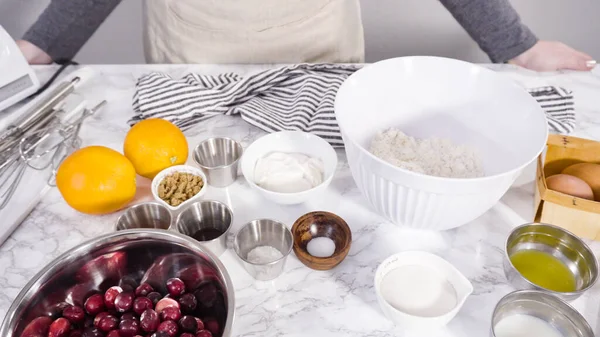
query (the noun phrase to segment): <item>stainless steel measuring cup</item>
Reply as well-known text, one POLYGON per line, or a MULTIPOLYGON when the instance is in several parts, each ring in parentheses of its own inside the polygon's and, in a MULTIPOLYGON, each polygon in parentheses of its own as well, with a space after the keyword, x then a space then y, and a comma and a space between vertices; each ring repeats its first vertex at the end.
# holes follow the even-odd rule
POLYGON ((243 148, 239 142, 229 138, 220 137, 218 138, 211 138, 203 141, 193 150, 193 160, 203 171, 207 175, 208 184, 215 187, 225 187, 233 183, 237 179, 238 173, 238 164, 243 152, 243 148))

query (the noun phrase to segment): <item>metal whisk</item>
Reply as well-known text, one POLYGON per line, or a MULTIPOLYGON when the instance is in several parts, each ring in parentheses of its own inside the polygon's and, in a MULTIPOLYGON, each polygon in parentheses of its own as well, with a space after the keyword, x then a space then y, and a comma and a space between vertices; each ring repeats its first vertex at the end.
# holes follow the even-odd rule
POLYGON ((64 111, 58 108, 74 90, 76 84, 80 81, 76 76, 73 80, 59 84, 56 88, 30 110, 30 112, 9 128, 0 138, 0 209, 4 208, 10 201, 19 185, 28 167, 37 170, 44 170, 52 166, 52 173, 47 183, 53 185, 56 172, 63 159, 79 147, 81 141, 78 136, 81 125, 84 119, 92 115, 106 103, 105 100, 92 109, 85 109, 76 119, 61 122, 60 116, 64 111))
POLYGON ((40 171, 51 167, 51 173, 47 183, 54 187, 56 173, 61 163, 67 156, 80 147, 81 141, 78 136, 82 124, 85 119, 95 113, 105 105, 107 101, 103 101, 91 109, 85 109, 76 119, 60 123, 57 117, 42 128, 36 130, 21 138, 16 149, 12 151, 11 157, 4 163, 0 165, 0 210, 7 205, 20 183, 27 167, 40 171))

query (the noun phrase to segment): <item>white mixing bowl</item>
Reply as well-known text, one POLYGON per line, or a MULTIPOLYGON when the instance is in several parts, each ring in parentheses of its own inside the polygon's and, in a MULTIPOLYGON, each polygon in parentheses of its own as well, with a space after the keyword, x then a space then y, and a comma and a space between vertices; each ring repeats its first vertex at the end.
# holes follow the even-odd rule
POLYGON ((520 86, 499 74, 479 66, 456 60, 434 57, 403 57, 383 61, 369 65, 352 74, 339 89, 335 103, 336 117, 341 129, 350 168, 357 186, 379 214, 397 224, 421 229, 445 230, 466 224, 489 210, 506 192, 524 168, 541 153, 546 143, 548 132, 545 114, 536 101, 520 86), (464 179, 435 177, 417 173, 396 167, 372 155, 368 150, 372 139, 377 133, 391 127, 396 127, 410 136, 421 138, 435 137, 449 139, 455 143, 467 145, 475 149, 483 161, 485 177, 464 179))

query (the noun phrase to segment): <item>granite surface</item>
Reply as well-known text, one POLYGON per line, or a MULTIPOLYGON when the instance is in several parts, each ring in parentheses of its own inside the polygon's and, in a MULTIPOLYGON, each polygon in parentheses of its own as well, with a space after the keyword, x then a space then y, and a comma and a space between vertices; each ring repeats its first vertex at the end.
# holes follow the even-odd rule
MULTIPOLYGON (((288 259, 283 275, 271 282, 254 281, 245 271, 231 249, 220 257, 228 270, 235 286, 236 314, 233 335, 241 336, 488 336, 491 314, 498 300, 514 289, 507 283, 502 270, 503 242, 511 228, 533 218, 533 167, 529 167, 497 206, 473 222, 457 229, 444 232, 425 232, 397 227, 373 212, 355 186, 342 151, 338 169, 330 188, 320 197, 300 206, 279 206, 260 198, 240 177, 237 182, 225 189, 209 187, 206 197, 226 202, 234 212, 233 232, 252 219, 267 217, 280 220, 291 226, 297 218, 309 211, 324 210, 336 213, 347 221, 353 233, 352 249, 345 261, 332 271, 314 271, 302 265, 292 253, 288 259), (472 283, 475 289, 455 319, 446 328, 427 331, 402 331, 383 316, 377 302, 373 284, 374 273, 380 262, 396 252, 417 249, 439 254, 456 266, 472 283)), ((50 261, 66 250, 86 240, 111 231, 119 213, 103 216, 90 216, 77 213, 64 202, 56 189, 52 189, 7 241, 0 248, 0 315, 4 316, 13 300, 25 284, 50 261)), ((126 122, 132 114, 131 101, 136 78, 152 70, 164 71, 177 78, 191 71, 214 74, 233 70, 241 74, 263 68, 259 66, 243 66, 129 65, 124 66, 92 66, 99 74, 80 91, 89 101, 108 100, 107 108, 84 123, 82 135, 84 145, 104 145, 120 151, 128 126, 126 122)), ((578 116, 577 136, 600 140, 600 69, 592 73, 566 73, 538 74, 506 66, 490 66, 527 86, 559 85, 575 91, 578 116)), ((226 136, 238 139, 245 147, 264 133, 235 117, 216 117, 186 132, 191 150, 200 140, 213 136, 226 136)), ((600 283, 573 304, 586 318, 596 331, 600 331, 600 283)), ((149 183, 140 178, 140 192, 135 202, 149 199, 149 183)), ((46 78, 53 69, 41 67, 37 71, 46 78)), ((600 244, 592 243, 594 252, 600 255, 600 244)))

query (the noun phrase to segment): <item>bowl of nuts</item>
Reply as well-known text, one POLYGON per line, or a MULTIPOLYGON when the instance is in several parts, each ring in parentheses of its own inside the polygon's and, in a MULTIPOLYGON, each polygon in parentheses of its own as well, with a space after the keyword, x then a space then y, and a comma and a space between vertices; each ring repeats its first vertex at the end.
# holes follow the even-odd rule
POLYGON ((152 182, 151 190, 155 200, 162 204, 172 211, 176 211, 187 205, 200 199, 206 193, 207 180, 206 176, 201 169, 192 166, 184 165, 177 165, 165 169, 155 176, 152 182))

